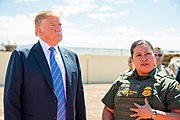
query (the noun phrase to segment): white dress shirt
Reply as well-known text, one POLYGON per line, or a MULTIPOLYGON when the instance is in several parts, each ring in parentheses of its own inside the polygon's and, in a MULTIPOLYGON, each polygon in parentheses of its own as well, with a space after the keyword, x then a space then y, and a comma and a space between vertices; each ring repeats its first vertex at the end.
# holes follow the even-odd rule
MULTIPOLYGON (((61 70, 62 74, 64 88, 65 94, 65 98, 66 96, 66 77, 64 64, 59 50, 57 45, 52 47, 56 48, 55 49, 55 53, 54 51, 55 55, 55 58, 61 70)), ((40 39, 39 41, 44 53, 49 66, 49 68, 51 68, 50 63, 50 55, 51 51, 48 49, 52 46, 49 46, 47 43, 40 39)))

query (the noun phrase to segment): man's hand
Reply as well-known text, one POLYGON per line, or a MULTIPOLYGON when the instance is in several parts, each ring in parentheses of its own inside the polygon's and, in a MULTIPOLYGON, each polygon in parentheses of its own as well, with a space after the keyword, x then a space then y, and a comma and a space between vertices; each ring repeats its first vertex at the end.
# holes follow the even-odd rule
POLYGON ((135 120, 146 119, 151 118, 152 113, 152 109, 151 106, 150 106, 148 101, 147 98, 144 99, 145 105, 142 106, 136 103, 134 103, 135 107, 138 107, 136 108, 130 108, 130 110, 135 112, 137 112, 129 116, 132 117, 139 117, 135 120))

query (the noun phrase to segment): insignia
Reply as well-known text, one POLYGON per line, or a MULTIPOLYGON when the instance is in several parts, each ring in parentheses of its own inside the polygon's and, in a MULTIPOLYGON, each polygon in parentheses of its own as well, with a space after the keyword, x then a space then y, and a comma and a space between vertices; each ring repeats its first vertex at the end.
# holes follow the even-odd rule
POLYGON ((119 92, 122 93, 124 95, 130 95, 137 94, 137 91, 133 91, 129 89, 127 90, 123 90, 119 92))
POLYGON ((133 95, 131 94, 137 94, 137 91, 129 91, 129 94, 133 95))
POLYGON ((151 95, 152 93, 151 94, 152 88, 150 86, 146 86, 143 91, 142 94, 142 95, 146 97, 151 95))
POLYGON ((129 90, 124 90, 119 92, 121 92, 121 93, 125 95, 129 93, 129 90))

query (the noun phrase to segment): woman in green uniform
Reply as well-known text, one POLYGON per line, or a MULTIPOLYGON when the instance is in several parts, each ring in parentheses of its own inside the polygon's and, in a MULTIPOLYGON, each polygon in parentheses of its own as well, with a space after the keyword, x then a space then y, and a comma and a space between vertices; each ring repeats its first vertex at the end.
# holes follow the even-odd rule
POLYGON ((138 40, 133 43, 130 50, 133 63, 135 67, 134 71, 131 71, 119 76, 115 82, 112 85, 110 89, 106 94, 102 100, 105 105, 103 110, 102 117, 103 120, 149 120, 147 119, 156 120, 180 120, 180 86, 178 82, 163 72, 159 72, 155 66, 155 59, 152 45, 148 41, 144 40, 138 40))

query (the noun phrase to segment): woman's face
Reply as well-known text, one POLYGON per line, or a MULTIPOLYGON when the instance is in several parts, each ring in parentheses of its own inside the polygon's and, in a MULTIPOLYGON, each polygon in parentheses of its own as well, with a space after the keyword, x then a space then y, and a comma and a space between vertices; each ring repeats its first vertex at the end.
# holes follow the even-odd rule
POLYGON ((145 76, 149 74, 149 71, 150 73, 153 69, 155 64, 155 61, 154 54, 151 48, 149 48, 151 47, 145 44, 141 44, 143 45, 138 45, 134 48, 133 52, 134 50, 133 57, 133 62, 138 74, 141 76, 145 76))

